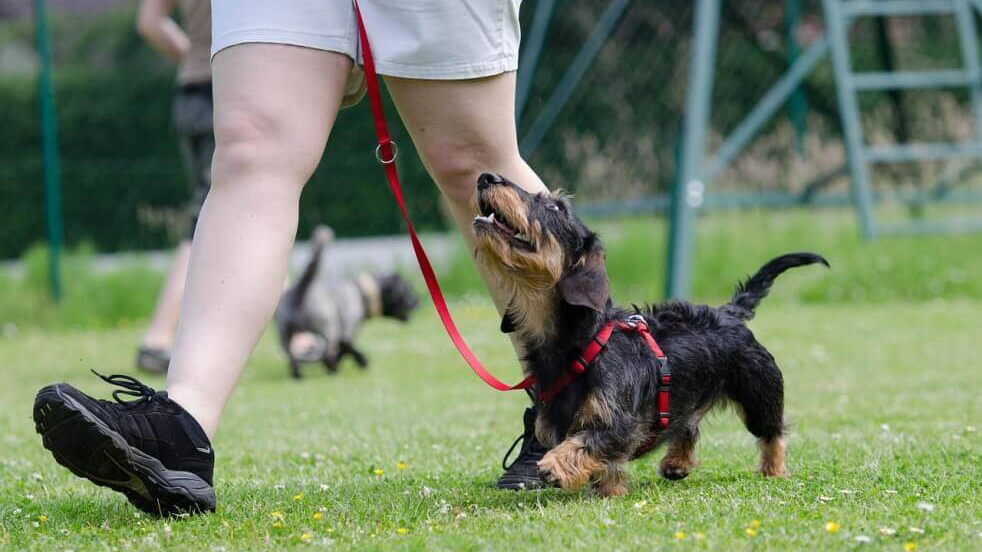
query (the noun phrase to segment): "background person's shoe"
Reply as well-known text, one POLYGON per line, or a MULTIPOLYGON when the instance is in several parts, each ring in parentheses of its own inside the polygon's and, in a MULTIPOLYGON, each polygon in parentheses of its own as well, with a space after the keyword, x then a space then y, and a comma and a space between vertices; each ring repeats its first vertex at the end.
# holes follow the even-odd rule
POLYGON ((170 359, 170 351, 166 349, 156 348, 145 346, 141 346, 137 352, 135 363, 138 368, 148 373, 163 374, 167 372, 170 359))
POLYGON ((56 461, 81 477, 124 494, 135 507, 152 514, 165 515, 214 511, 217 500, 212 485, 214 455, 209 440, 199 424, 179 405, 168 398, 166 392, 156 392, 132 377, 119 375, 107 377, 97 374, 107 382, 124 388, 112 393, 117 402, 95 399, 64 383, 44 387, 37 393, 33 413, 37 432, 42 435, 43 445, 52 452, 56 461), (120 400, 120 394, 137 397, 129 401, 120 400))
POLYGON ((534 426, 537 413, 535 406, 526 409, 524 416, 524 433, 519 436, 505 455, 502 461, 502 467, 505 471, 498 481, 496 486, 501 489, 519 490, 543 488, 549 486, 540 478, 537 464, 548 450, 539 443, 535 435, 534 426), (520 440, 523 444, 516 458, 509 466, 506 462, 520 440))

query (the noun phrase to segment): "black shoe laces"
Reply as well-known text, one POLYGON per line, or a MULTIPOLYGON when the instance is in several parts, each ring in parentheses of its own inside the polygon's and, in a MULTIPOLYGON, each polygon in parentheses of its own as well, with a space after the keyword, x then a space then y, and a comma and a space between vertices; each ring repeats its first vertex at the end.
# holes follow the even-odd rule
POLYGON ((118 386, 124 388, 113 391, 113 398, 120 404, 128 406, 149 402, 156 393, 154 389, 144 384, 132 376, 120 374, 111 375, 107 377, 93 370, 90 371, 109 384, 118 386), (120 397, 123 394, 137 399, 125 400, 120 397))

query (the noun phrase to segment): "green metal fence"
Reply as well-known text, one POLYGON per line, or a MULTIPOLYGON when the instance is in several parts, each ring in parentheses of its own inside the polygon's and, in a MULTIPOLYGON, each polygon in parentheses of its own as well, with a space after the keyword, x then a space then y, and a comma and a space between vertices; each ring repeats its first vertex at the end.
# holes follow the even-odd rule
MULTIPOLYGON (((821 0, 524 0, 522 10, 524 36, 516 106, 522 152, 549 185, 574 191, 580 211, 596 216, 673 216, 671 246, 655 252, 672 256, 669 294, 684 295, 697 212, 717 208, 850 206, 850 183, 835 69, 829 61, 828 21, 821 0)), ((133 31, 132 7, 119 11, 50 14, 51 46, 54 79, 44 71, 21 72, 0 66, 0 101, 12 107, 0 113, 0 199, 12 217, 0 226, 0 257, 15 257, 32 243, 49 239, 58 246, 57 195, 51 189, 47 230, 42 183, 57 181, 58 166, 41 153, 54 151, 53 114, 37 76, 58 99, 64 196, 64 240, 69 245, 90 240, 102 251, 166 247, 175 237, 186 192, 169 117, 172 70, 147 49, 133 31), (48 113, 48 125, 40 124, 40 112, 48 113)), ((401 224, 370 157, 371 120, 363 105, 341 115, 322 164, 303 197, 301 235, 320 220, 330 222, 343 235, 398 233, 401 224)), ((869 90, 856 97, 857 123, 874 147, 916 140, 930 142, 970 140, 976 133, 968 90, 947 88, 939 90, 869 90)), ((879 73, 920 67, 943 69, 960 62, 959 23, 933 16, 864 18, 849 26, 851 67, 879 73)), ((872 211, 882 202, 900 203, 916 214, 924 204, 946 200, 964 206, 982 195, 974 158, 871 167, 869 193, 872 211)), ((414 198, 414 215, 425 229, 445 228, 436 192, 412 152, 399 158, 414 198)), ((37 33, 31 20, 0 20, 0 49, 43 51, 44 18, 37 18, 37 33)))

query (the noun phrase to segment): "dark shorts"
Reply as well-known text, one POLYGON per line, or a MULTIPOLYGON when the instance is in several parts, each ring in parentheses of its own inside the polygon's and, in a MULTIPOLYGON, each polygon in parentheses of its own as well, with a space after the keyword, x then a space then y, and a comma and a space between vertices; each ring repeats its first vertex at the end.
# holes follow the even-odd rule
POLYGON ((210 188, 211 176, 211 164, 215 146, 213 127, 213 109, 212 86, 210 82, 181 85, 178 89, 173 103, 173 118, 178 137, 190 188, 190 200, 187 208, 189 217, 187 235, 190 239, 193 235, 201 208, 210 188))

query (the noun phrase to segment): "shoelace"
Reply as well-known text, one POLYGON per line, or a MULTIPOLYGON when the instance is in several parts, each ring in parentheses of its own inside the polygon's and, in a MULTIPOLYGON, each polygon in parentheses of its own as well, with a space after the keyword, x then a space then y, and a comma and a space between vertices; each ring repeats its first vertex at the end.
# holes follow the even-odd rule
POLYGON ((510 469, 521 457, 526 448, 526 434, 524 433, 519 435, 510 447, 502 459, 502 469, 506 471, 510 469), (523 445, 518 456, 511 464, 508 464, 508 459, 519 442, 523 442, 523 445))
POLYGON ((144 384, 132 376, 120 374, 111 375, 107 377, 97 372, 93 369, 92 373, 111 385, 115 385, 124 388, 113 391, 113 398, 120 404, 127 406, 148 402, 156 393, 154 389, 144 384), (137 398, 134 400, 123 400, 119 395, 126 395, 137 398))

